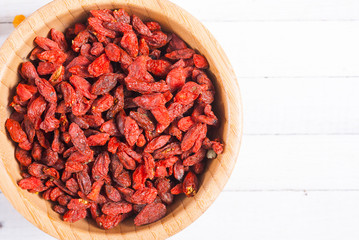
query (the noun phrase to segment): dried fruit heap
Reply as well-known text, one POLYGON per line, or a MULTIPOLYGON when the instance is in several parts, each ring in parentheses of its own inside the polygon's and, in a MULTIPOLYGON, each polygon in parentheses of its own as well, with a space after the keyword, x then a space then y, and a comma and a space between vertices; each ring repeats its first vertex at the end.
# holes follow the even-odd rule
POLYGON ((15 155, 21 166, 22 179, 18 183, 20 187, 31 192, 41 192, 44 199, 55 202, 54 209, 57 213, 62 214, 65 221, 72 222, 91 216, 101 228, 108 229, 113 228, 130 215, 136 215, 133 222, 139 226, 159 220, 166 214, 166 205, 173 203, 173 195, 184 193, 189 197, 195 195, 198 189, 197 175, 203 172, 206 158, 212 159, 223 151, 223 145, 217 140, 212 141, 207 138, 207 127, 218 125, 218 120, 212 110, 211 104, 214 100, 215 88, 204 70, 209 67, 206 59, 187 46, 177 35, 163 32, 158 22, 143 22, 134 14, 131 18, 123 9, 114 11, 108 10, 92 10, 86 25, 78 23, 67 29, 65 34, 51 28, 50 38, 38 36, 34 40, 37 45, 29 56, 30 61, 22 63, 20 73, 23 79, 16 87, 16 93, 10 105, 15 110, 6 122, 6 127, 13 141, 17 143, 15 155))

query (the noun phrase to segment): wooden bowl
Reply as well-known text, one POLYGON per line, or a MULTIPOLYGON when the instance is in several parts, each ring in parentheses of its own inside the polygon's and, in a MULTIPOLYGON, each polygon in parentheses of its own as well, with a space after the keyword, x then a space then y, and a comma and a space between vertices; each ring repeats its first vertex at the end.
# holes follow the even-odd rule
POLYGON ((38 10, 17 27, 5 42, 0 50, 0 77, 1 81, 0 92, 0 126, 1 130, 0 143, 0 186, 3 193, 15 208, 19 212, 29 221, 40 229, 56 238, 69 240, 92 239, 164 239, 180 231, 194 221, 213 203, 224 187, 230 176, 235 164, 239 151, 242 133, 242 112, 239 88, 232 67, 220 45, 203 25, 191 15, 171 2, 163 0, 56 0, 38 10), (61 216, 53 211, 51 203, 18 187, 17 181, 21 179, 19 166, 14 157, 14 145, 7 135, 4 125, 11 112, 8 104, 14 93, 14 89, 19 80, 18 69, 20 63, 24 61, 34 46, 33 41, 36 35, 47 36, 51 27, 62 31, 74 23, 85 19, 88 10, 103 8, 115 9, 123 8, 130 13, 136 14, 143 19, 152 19, 161 23, 165 30, 175 32, 193 48, 205 55, 210 65, 210 72, 214 80, 217 92, 216 97, 215 110, 221 121, 221 128, 214 134, 219 136, 225 144, 225 151, 216 159, 207 164, 207 169, 200 179, 200 188, 198 193, 194 198, 177 197, 173 205, 169 207, 167 214, 162 220, 145 226, 135 227, 130 219, 120 224, 117 228, 106 231, 99 228, 91 221, 84 220, 71 224, 62 221, 61 216))

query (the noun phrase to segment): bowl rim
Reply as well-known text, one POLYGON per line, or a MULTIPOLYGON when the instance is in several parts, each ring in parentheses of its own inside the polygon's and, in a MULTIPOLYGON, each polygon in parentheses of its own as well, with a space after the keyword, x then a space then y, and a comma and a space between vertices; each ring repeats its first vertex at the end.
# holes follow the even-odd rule
MULTIPOLYGON (((20 31, 32 31, 32 33, 26 32, 25 34, 36 35, 35 31, 32 24, 40 19, 39 15, 43 14, 48 11, 53 11, 55 6, 65 7, 71 15, 71 10, 82 7, 85 12, 89 6, 106 4, 114 7, 108 7, 115 10, 114 5, 132 5, 145 8, 151 5, 156 5, 161 8, 163 15, 176 21, 180 20, 182 24, 189 22, 197 25, 200 33, 205 35, 216 49, 213 49, 220 57, 219 61, 226 66, 225 71, 219 74, 221 80, 227 80, 231 82, 232 86, 224 89, 227 101, 228 123, 227 134, 231 140, 230 144, 226 141, 225 151, 230 147, 230 162, 220 162, 221 169, 214 172, 219 174, 221 178, 213 176, 211 180, 200 196, 196 195, 193 199, 192 203, 182 206, 187 215, 185 216, 180 212, 175 217, 172 213, 172 222, 177 216, 180 220, 176 219, 176 223, 171 224, 162 220, 146 226, 135 229, 135 233, 128 232, 115 235, 117 239, 120 235, 123 239, 132 238, 141 238, 145 236, 150 238, 166 238, 177 233, 189 225, 202 215, 220 194, 228 180, 232 172, 238 156, 242 140, 243 130, 243 118, 242 101, 240 92, 238 82, 233 69, 227 57, 222 48, 212 35, 201 22, 180 7, 166 0, 78 0, 74 1, 68 0, 55 0, 40 8, 33 13, 28 17, 13 31, 5 41, 0 49, 0 79, 2 82, 7 68, 13 71, 7 64, 13 55, 17 55, 16 50, 18 49, 16 43, 26 44, 24 39, 16 39, 25 33, 20 31)), ((42 210, 35 214, 32 212, 40 208, 32 204, 24 195, 27 195, 17 185, 16 180, 12 179, 5 165, 7 160, 0 146, 0 176, 2 176, 0 183, 0 188, 13 207, 31 223, 46 233, 56 238, 63 239, 83 239, 89 236, 96 239, 103 236, 103 231, 110 240, 112 231, 102 230, 99 232, 91 232, 76 228, 76 231, 72 230, 74 225, 63 222, 59 224, 56 219, 53 219, 42 210), (71 234, 67 233, 71 230, 71 234)), ((7 141, 7 135, 4 129, 1 131, 0 144, 7 141)), ((1 116, 1 123, 5 122, 6 116, 1 116)), ((43 24, 45 24, 42 18, 40 18, 43 24)))

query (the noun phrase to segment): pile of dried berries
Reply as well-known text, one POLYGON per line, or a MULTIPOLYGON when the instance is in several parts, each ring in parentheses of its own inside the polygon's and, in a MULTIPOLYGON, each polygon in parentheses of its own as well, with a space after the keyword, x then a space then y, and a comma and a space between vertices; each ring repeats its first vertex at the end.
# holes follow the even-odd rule
POLYGON ((207 138, 207 126, 218 126, 218 120, 212 111, 211 103, 214 99, 214 86, 204 71, 208 66, 206 59, 190 48, 175 34, 162 32, 159 23, 153 21, 143 22, 134 14, 131 18, 123 9, 114 11, 108 10, 92 10, 86 25, 79 23, 67 29, 65 34, 51 28, 50 38, 38 36, 34 40, 37 45, 29 56, 30 61, 22 63, 20 70, 23 81, 17 85, 15 95, 10 105, 15 110, 6 122, 6 127, 13 141, 17 143, 15 155, 21 166, 22 179, 18 183, 21 188, 33 192, 41 192, 44 199, 55 202, 54 211, 63 215, 64 221, 73 222, 91 216, 101 228, 112 229, 128 216, 135 215, 134 222, 137 226, 151 223, 160 219, 166 214, 166 205, 173 203, 173 195, 184 193, 189 197, 195 195, 198 189, 197 175, 203 172, 206 159, 212 159, 223 151, 223 145, 217 140, 212 141, 207 138))

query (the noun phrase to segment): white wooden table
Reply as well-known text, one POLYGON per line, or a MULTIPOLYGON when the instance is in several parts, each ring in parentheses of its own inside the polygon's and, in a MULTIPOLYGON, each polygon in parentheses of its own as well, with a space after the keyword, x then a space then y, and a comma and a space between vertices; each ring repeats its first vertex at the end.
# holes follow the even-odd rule
MULTIPOLYGON (((172 0, 201 20, 219 41, 227 53, 236 71, 243 96, 245 125, 242 149, 232 176, 224 191, 206 213, 194 223, 170 239, 239 239, 254 240, 271 239, 275 240, 312 239, 318 240, 341 239, 359 239, 359 19, 359 1, 352 0, 172 0)), ((0 240, 53 239, 23 219, 0 192, 0 240)), ((13 29, 11 22, 16 14, 28 15, 50 0, 0 0, 0 42, 2 43, 13 29)))

